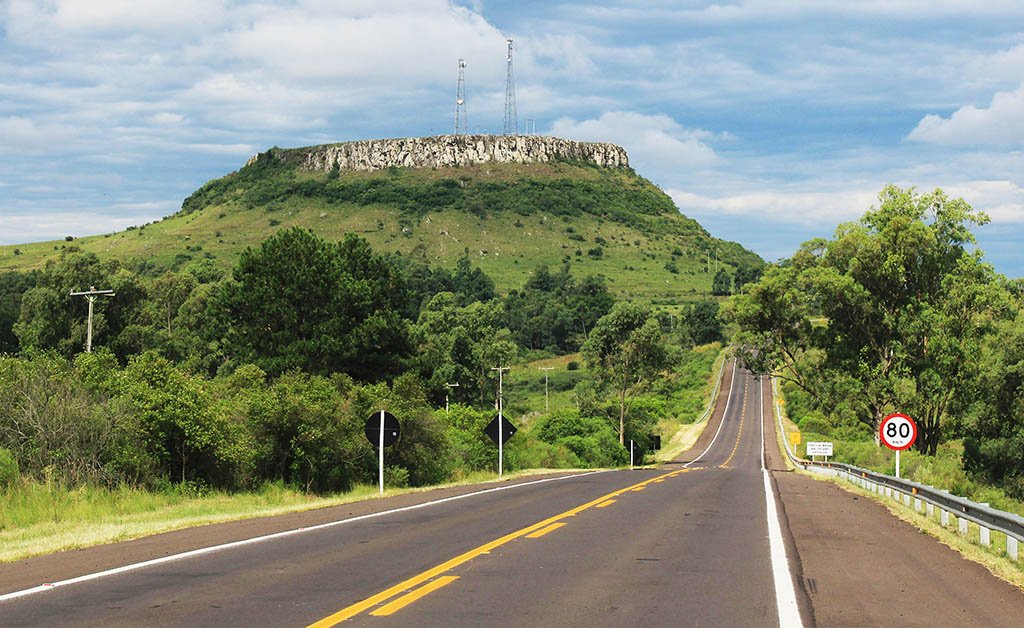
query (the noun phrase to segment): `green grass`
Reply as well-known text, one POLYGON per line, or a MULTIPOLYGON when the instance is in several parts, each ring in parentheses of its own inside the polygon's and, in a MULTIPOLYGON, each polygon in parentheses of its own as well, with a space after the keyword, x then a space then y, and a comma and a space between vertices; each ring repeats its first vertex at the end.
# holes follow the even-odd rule
POLYGON ((39 268, 69 245, 131 263, 150 263, 154 272, 179 266, 191 259, 210 257, 225 271, 231 268, 244 248, 256 245, 280 229, 296 226, 312 229, 327 239, 339 239, 351 232, 363 236, 377 249, 417 256, 431 263, 452 267, 465 253, 494 279, 501 292, 519 287, 539 264, 557 267, 568 261, 575 275, 604 274, 614 292, 672 304, 700 299, 710 292, 711 276, 704 269, 707 252, 718 250, 725 263, 760 262, 757 257, 736 244, 713 239, 700 225, 678 212, 667 195, 628 169, 616 170, 568 164, 494 165, 439 169, 399 169, 393 172, 346 173, 336 180, 324 175, 285 168, 257 171, 245 169, 209 183, 186 202, 188 210, 151 224, 120 232, 56 241, 0 246, 0 271, 39 268), (436 194, 443 182, 456 182, 455 193, 436 194), (604 254, 597 260, 587 253, 598 246, 604 254), (671 261, 678 272, 666 270, 671 261))
POLYGON ((507 374, 504 383, 504 402, 509 414, 515 416, 526 416, 539 415, 545 411, 545 372, 541 368, 551 367, 548 372, 548 400, 551 411, 576 407, 574 387, 580 382, 590 378, 590 373, 584 365, 582 355, 576 354, 546 358, 519 365, 513 366, 507 374), (568 370, 569 362, 577 362, 578 368, 574 370, 568 370))
MULTIPOLYGON (((209 491, 199 494, 179 490, 149 491, 124 487, 111 489, 102 487, 84 486, 71 490, 35 482, 23 482, 14 488, 0 493, 0 563, 17 561, 33 556, 128 540, 159 533, 202 525, 309 510, 370 499, 380 498, 377 486, 356 486, 350 492, 321 496, 311 495, 276 484, 268 484, 256 491, 231 493, 219 491, 209 491)), ((439 486, 400 489, 386 488, 385 497, 446 487, 497 481, 494 472, 471 472, 458 481, 439 486)), ((503 480, 551 472, 567 473, 574 470, 531 469, 503 475, 503 480)))

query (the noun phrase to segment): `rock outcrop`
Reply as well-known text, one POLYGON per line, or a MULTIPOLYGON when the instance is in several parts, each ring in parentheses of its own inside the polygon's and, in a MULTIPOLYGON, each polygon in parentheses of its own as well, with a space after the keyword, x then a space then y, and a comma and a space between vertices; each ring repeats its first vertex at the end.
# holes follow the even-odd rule
POLYGON ((541 136, 452 135, 430 137, 357 141, 294 149, 277 149, 253 156, 247 164, 269 157, 297 164, 303 169, 328 172, 332 170, 369 171, 398 167, 432 168, 491 163, 541 163, 563 161, 582 162, 604 167, 628 167, 628 155, 624 149, 614 144, 584 142, 541 136))

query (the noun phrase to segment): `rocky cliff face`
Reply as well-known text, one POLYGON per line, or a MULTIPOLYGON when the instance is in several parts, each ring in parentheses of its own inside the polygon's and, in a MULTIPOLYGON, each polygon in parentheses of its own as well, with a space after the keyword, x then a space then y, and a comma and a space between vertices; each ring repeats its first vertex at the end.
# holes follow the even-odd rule
POLYGON ((370 171, 396 167, 436 168, 489 163, 541 163, 557 161, 585 162, 605 167, 628 167, 628 156, 624 149, 614 144, 582 142, 541 136, 445 135, 432 137, 357 141, 296 149, 276 150, 254 156, 247 163, 269 157, 295 163, 307 170, 328 172, 335 168, 341 170, 370 171))

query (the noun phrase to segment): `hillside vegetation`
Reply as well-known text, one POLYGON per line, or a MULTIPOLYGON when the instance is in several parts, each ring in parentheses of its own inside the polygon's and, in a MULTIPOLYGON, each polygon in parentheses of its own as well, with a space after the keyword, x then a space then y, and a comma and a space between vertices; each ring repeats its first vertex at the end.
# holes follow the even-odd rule
POLYGON ((712 238, 697 222, 682 215, 667 195, 630 169, 612 169, 577 163, 499 164, 432 169, 394 168, 377 172, 308 172, 285 159, 260 159, 236 172, 206 184, 185 200, 180 212, 157 222, 115 233, 57 241, 0 247, 0 270, 36 270, 71 245, 104 258, 114 258, 144 274, 155 276, 202 258, 212 259, 223 271, 232 268, 243 250, 288 227, 307 227, 326 239, 341 240, 347 232, 361 235, 378 251, 402 253, 428 263, 451 268, 466 255, 495 281, 500 293, 521 286, 536 267, 569 264, 577 275, 598 274, 605 276, 612 292, 668 304, 696 300, 711 292, 714 273, 720 270, 746 281, 764 262, 737 244, 712 238))

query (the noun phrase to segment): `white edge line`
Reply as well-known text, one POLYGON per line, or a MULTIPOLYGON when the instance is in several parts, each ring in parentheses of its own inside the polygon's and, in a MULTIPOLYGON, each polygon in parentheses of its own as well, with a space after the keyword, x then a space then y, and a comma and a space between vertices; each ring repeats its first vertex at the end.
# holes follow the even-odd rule
POLYGON ((695 459, 683 465, 683 468, 687 468, 701 460, 707 453, 715 443, 724 425, 726 415, 728 411, 735 379, 736 365, 736 360, 734 363, 726 405, 723 411, 723 416, 713 438, 705 450, 695 459))
POLYGON ((275 533, 197 549, 75 577, 1 595, 0 603, 15 599, 49 591, 57 588, 116 575, 127 572, 213 553, 248 545, 260 543, 302 533, 314 531, 384 516, 428 507, 484 494, 550 482, 582 477, 606 471, 600 470, 553 478, 549 478, 487 489, 393 509, 275 533))
POLYGON ((789 569, 789 564, 776 506, 774 490, 771 484, 770 475, 765 465, 764 452, 766 446, 764 426, 764 405, 763 392, 764 382, 759 382, 761 437, 762 442, 761 453, 761 462, 766 500, 766 513, 772 569, 780 628, 799 627, 803 626, 796 598, 792 575, 789 569))

